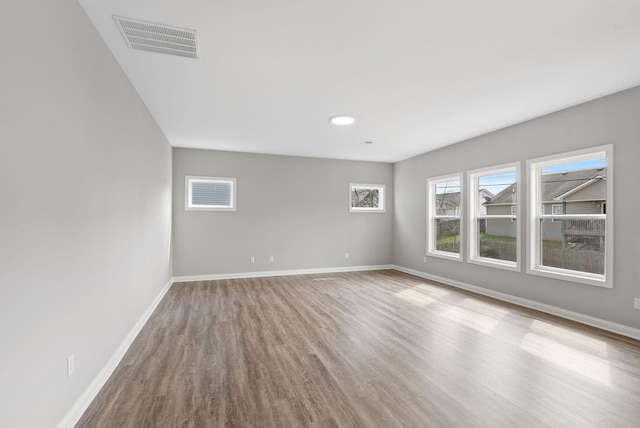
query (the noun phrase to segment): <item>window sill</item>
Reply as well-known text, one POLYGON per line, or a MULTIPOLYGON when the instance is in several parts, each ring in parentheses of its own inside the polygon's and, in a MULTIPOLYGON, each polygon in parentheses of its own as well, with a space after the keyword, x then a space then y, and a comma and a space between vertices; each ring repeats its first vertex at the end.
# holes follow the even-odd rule
POLYGON ((442 251, 432 251, 427 253, 427 256, 431 257, 435 257, 448 260, 462 262, 462 258, 460 254, 444 252, 442 251))
POLYGON ((613 286, 611 275, 607 278, 603 275, 592 274, 582 275, 569 270, 557 269, 546 267, 532 267, 527 269, 528 274, 536 275, 556 279, 574 282, 592 286, 611 289, 613 286))
POLYGON ((469 259, 469 263, 494 268, 502 269, 511 271, 520 272, 521 270, 520 266, 516 263, 512 262, 495 259, 486 258, 480 257, 474 257, 469 259))

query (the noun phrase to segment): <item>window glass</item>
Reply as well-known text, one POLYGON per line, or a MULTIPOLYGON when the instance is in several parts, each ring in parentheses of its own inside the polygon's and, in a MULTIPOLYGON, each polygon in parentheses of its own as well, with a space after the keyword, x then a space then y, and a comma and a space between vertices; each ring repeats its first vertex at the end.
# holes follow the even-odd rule
POLYGON ((428 219, 427 254, 457 259, 461 258, 461 220, 462 205, 461 196, 461 175, 449 176, 451 177, 437 178, 428 180, 428 219))
POLYGON ((611 146, 605 146, 599 150, 583 151, 549 157, 539 161, 530 161, 530 169, 535 186, 532 190, 532 204, 543 207, 543 211, 533 217, 530 229, 532 236, 532 248, 529 272, 561 277, 569 280, 607 287, 612 287, 611 274, 612 254, 606 244, 609 239, 612 219, 606 213, 607 205, 610 205, 612 183, 611 176, 611 146))
POLYGON ((350 211, 373 212, 385 212, 385 207, 384 203, 385 195, 385 185, 378 185, 356 184, 351 183, 350 186, 350 211))
POLYGON ((472 208, 471 212, 469 236, 470 261, 474 263, 485 264, 496 267, 514 270, 518 269, 519 238, 518 215, 518 186, 519 164, 502 165, 469 172, 470 196, 472 208))
POLYGON ((235 187, 236 179, 230 178, 198 177, 188 176, 185 178, 186 184, 185 194, 186 193, 185 210, 204 210, 219 211, 223 210, 230 211, 235 210, 235 187))

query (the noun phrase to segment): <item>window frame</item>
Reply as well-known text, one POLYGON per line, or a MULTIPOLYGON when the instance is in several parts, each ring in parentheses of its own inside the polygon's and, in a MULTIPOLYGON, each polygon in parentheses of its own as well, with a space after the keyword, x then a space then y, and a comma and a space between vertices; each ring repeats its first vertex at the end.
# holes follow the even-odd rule
POLYGON ((527 160, 528 182, 530 208, 527 213, 527 219, 529 242, 529 259, 527 265, 527 273, 535 275, 558 279, 606 288, 613 288, 614 228, 613 219, 614 187, 613 144, 604 145, 567 152, 527 160), (604 156, 606 160, 606 168, 607 214, 561 214, 565 219, 581 218, 603 219, 605 223, 604 246, 604 275, 546 266, 542 265, 541 254, 541 219, 553 219, 561 215, 557 215, 540 213, 537 209, 542 203, 542 168, 545 167, 583 160, 595 159, 604 156))
MULTIPOLYGON (((557 216, 558 215, 563 215, 565 214, 564 209, 564 204, 552 204, 551 207, 551 215, 557 216), (558 207, 560 207, 562 212, 560 213, 554 213, 554 209, 558 207)), ((553 218, 555 219, 552 219, 552 222, 561 222, 562 220, 553 218)))
POLYGON ((522 206, 521 197, 521 166, 519 161, 506 164, 498 165, 472 170, 467 172, 469 187, 468 243, 469 253, 468 259, 469 263, 503 269, 512 271, 521 272, 521 256, 522 238, 521 233, 522 225, 516 221, 521 218, 520 206, 522 206), (478 254, 478 220, 491 218, 496 219, 507 218, 511 219, 511 222, 516 222, 516 261, 512 262, 507 260, 503 260, 483 257, 478 254), (515 207, 516 214, 506 215, 488 214, 482 215, 478 213, 478 196, 480 189, 478 178, 482 176, 515 171, 516 177, 516 205, 509 208, 511 213, 515 207))
POLYGON ((371 184, 353 183, 349 183, 349 197, 348 201, 349 205, 349 212, 370 213, 382 213, 386 212, 386 185, 382 184, 371 184), (378 202, 379 200, 379 207, 375 208, 367 207, 353 207, 352 202, 351 196, 354 188, 371 189, 378 189, 379 191, 378 202))
POLYGON ((427 235, 426 256, 434 257, 461 262, 464 260, 464 228, 463 215, 465 202, 464 201, 464 186, 465 188, 463 172, 449 174, 436 177, 427 178, 427 235), (456 215, 450 216, 434 215, 435 201, 435 186, 440 182, 460 181, 460 202, 456 215), (436 238, 434 223, 436 219, 443 219, 445 218, 457 218, 459 223, 459 241, 460 249, 459 253, 453 253, 444 251, 440 251, 435 248, 436 238))
POLYGON ((237 182, 236 178, 199 176, 185 176, 185 211, 236 211, 236 198, 237 182), (192 204, 192 188, 191 183, 196 182, 221 183, 230 183, 231 191, 230 205, 196 205, 192 204))

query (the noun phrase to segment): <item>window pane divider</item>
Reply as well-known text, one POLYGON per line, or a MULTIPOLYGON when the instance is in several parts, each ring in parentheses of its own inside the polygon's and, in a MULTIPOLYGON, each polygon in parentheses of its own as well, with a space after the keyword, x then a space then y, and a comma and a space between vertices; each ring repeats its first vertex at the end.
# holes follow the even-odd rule
POLYGON ((551 215, 546 214, 544 215, 538 215, 538 218, 543 219, 556 219, 560 220, 565 219, 569 220, 572 219, 593 219, 606 220, 606 214, 573 214, 551 215))

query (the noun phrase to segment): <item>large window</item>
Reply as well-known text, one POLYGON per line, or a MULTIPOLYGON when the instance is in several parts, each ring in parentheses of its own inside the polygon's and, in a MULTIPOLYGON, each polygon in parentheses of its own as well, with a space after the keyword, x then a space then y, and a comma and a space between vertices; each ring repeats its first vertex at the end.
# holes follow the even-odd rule
POLYGON ((613 259, 612 230, 613 226, 611 212, 613 192, 612 146, 608 145, 590 149, 536 159, 528 161, 530 184, 531 210, 529 214, 530 248, 529 273, 553 277, 605 287, 612 287, 612 267, 613 259))
POLYGON ((476 170, 469 172, 469 199, 470 203, 469 232, 469 262, 512 270, 519 270, 520 240, 520 229, 518 219, 519 193, 519 164, 510 164, 476 170))
POLYGON ((461 224, 462 200, 461 196, 462 186, 462 174, 451 175, 451 176, 432 178, 427 181, 428 218, 427 231, 427 255, 442 257, 461 261, 461 224))
POLYGON ((186 182, 185 197, 185 210, 231 211, 235 211, 236 189, 236 178, 198 177, 188 176, 184 178, 186 182))

